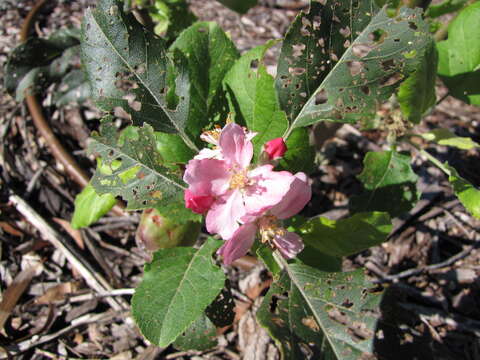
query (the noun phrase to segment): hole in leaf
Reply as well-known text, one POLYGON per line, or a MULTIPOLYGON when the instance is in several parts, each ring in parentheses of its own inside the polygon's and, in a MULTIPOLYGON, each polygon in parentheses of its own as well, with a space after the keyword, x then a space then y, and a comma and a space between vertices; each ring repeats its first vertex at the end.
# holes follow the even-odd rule
POLYGON ((369 39, 377 43, 378 44, 382 44, 387 36, 387 34, 384 30, 380 29, 377 29, 369 34, 369 39))
POLYGON ((306 45, 304 44, 296 44, 292 45, 292 47, 293 51, 292 56, 296 58, 302 56, 304 49, 305 51, 306 45))
POLYGON ((351 75, 353 77, 361 73, 363 69, 363 63, 359 61, 348 61, 347 64, 348 67, 351 75))
POLYGON ((403 79, 403 75, 399 73, 395 73, 395 74, 383 78, 380 83, 380 88, 393 85, 403 79))
POLYGON ((361 87, 361 91, 366 95, 370 95, 370 88, 367 86, 365 85, 361 87))
POLYGON ((342 28, 339 30, 340 34, 344 37, 348 37, 352 34, 351 33, 350 27, 346 26, 348 27, 342 28))
POLYGON ((322 89, 316 93, 315 96, 315 105, 320 105, 325 104, 328 100, 328 98, 327 93, 325 89, 322 89))
POLYGON ((370 52, 373 48, 371 45, 363 43, 364 44, 360 43, 361 44, 353 44, 352 49, 352 53, 356 56, 360 58, 362 58, 369 54, 370 52))
POLYGON ((393 59, 388 59, 390 60, 383 61, 382 60, 381 65, 384 71, 388 71, 394 69, 395 67, 395 63, 393 59))
POLYGON ((291 66, 288 70, 291 75, 298 76, 304 74, 306 70, 305 68, 297 67, 293 68, 291 66))
POLYGON ((258 59, 253 59, 250 63, 250 68, 255 70, 256 69, 258 68, 259 63, 258 59))
POLYGON ((418 28, 418 26, 413 22, 408 22, 409 26, 409 28, 413 30, 417 30, 418 28))

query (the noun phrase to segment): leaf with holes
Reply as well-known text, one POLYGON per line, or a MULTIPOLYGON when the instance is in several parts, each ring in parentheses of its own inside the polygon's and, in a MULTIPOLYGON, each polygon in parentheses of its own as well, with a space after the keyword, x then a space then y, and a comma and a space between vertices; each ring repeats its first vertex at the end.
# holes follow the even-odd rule
POLYGON ((72 103, 82 104, 84 102, 90 97, 90 87, 85 74, 83 70, 73 70, 66 75, 64 77, 59 85, 58 90, 54 93, 53 100, 57 106, 63 106, 72 103))
POLYGON ((206 315, 201 315, 198 319, 194 321, 186 331, 177 338, 173 344, 174 347, 180 350, 186 351, 190 350, 203 351, 213 348, 217 345, 217 341, 216 328, 206 315))
POLYGON ((184 247, 160 250, 155 253, 152 262, 145 265, 145 272, 143 280, 137 288, 132 300, 132 314, 144 336, 152 343, 161 347, 165 347, 171 343, 190 326, 197 319, 202 316, 204 310, 215 298, 223 287, 225 280, 225 276, 221 268, 214 265, 211 255, 223 242, 209 238, 199 250, 184 247))
POLYGON ((449 180, 453 187, 455 194, 464 206, 472 215, 478 219, 480 219, 480 191, 476 188, 470 183, 461 177, 456 170, 456 169, 450 166, 447 163, 443 165, 450 171, 449 180))
POLYGON ((288 122, 285 114, 280 108, 275 91, 273 77, 267 73, 263 60, 265 53, 275 42, 271 41, 263 45, 255 48, 242 55, 227 74, 225 78, 224 83, 234 105, 233 110, 235 114, 235 121, 246 125, 249 130, 259 133, 252 140, 254 147, 256 156, 258 156, 261 148, 266 141, 282 136, 287 128, 288 122))
POLYGON ((390 216, 386 213, 378 212, 370 213, 358 213, 348 218, 335 221, 324 217, 317 217, 307 221, 299 229, 299 233, 306 244, 329 256, 337 257, 348 256, 377 245, 385 241, 392 228, 390 216))
POLYGON ((366 190, 363 194, 351 198, 350 203, 350 207, 353 212, 380 211, 388 212, 392 216, 398 216, 410 210, 418 200, 419 194, 416 188, 416 184, 418 177, 412 170, 410 165, 411 159, 409 155, 404 155, 392 150, 388 151, 376 152, 368 152, 364 160, 364 168, 358 178, 363 184, 366 190))
POLYGON ((204 123, 199 119, 189 122, 190 86, 188 77, 187 60, 178 52, 174 52, 173 59, 167 56, 164 41, 145 30, 136 20, 132 14, 126 14, 122 11, 124 3, 114 0, 101 0, 95 9, 87 9, 82 26, 82 40, 81 44, 82 58, 91 87, 93 98, 101 109, 109 112, 121 110, 129 115, 136 125, 147 123, 157 131, 179 134, 189 147, 196 149, 193 139, 197 137, 204 123))
POLYGON ((275 82, 281 106, 291 122, 296 117, 302 108, 355 39, 360 32, 365 28, 379 9, 373 0, 360 0, 353 3, 349 0, 333 1, 329 0, 322 2, 311 2, 309 13, 301 12, 290 26, 284 40, 278 62, 278 68, 275 82))
POLYGON ((426 50, 421 62, 418 67, 399 87, 397 96, 401 111, 408 120, 414 123, 419 123, 426 111, 430 109, 436 102, 435 84, 436 78, 436 71, 438 58, 435 44, 432 39, 426 50))
MULTIPOLYGON (((324 337, 317 322, 314 317, 311 310, 296 286, 291 281, 287 274, 284 272, 280 279, 272 284, 262 303, 257 313, 257 317, 260 324, 266 328, 269 333, 276 341, 282 353, 282 359, 305 359, 305 353, 303 349, 308 348, 315 353, 318 353, 325 341, 324 337), (316 348, 311 346, 311 344, 315 344, 316 348)), ((326 359, 326 357, 316 359, 326 359)))
POLYGON ((226 103, 222 83, 223 79, 228 70, 232 67, 235 61, 239 56, 238 52, 233 43, 224 32, 217 24, 210 22, 200 22, 193 25, 181 33, 180 35, 171 46, 170 50, 177 49, 181 51, 188 60, 188 64, 190 72, 191 92, 190 118, 195 119, 207 118, 212 120, 221 113, 222 120, 226 117, 227 109, 222 106, 226 103))
POLYGON ((376 14, 368 25, 352 43, 325 78, 317 89, 313 91, 306 103, 291 124, 290 131, 294 128, 309 125, 324 120, 343 122, 360 122, 365 124, 374 117, 380 104, 388 99, 398 86, 400 81, 417 69, 424 55, 424 48, 431 42, 428 30, 428 25, 422 18, 420 9, 413 9, 402 8, 396 16, 392 18, 388 17, 384 8, 376 14))
MULTIPOLYGON (((324 338, 318 337, 322 342, 322 347, 328 349, 329 356, 325 355, 325 359, 354 360, 373 354, 373 343, 375 327, 379 316, 379 304, 382 296, 365 277, 362 269, 344 273, 326 273, 304 265, 296 264, 286 264, 286 271, 292 283, 300 294, 312 315, 302 320, 302 324, 309 326, 312 330, 316 329, 324 338)), ((296 302, 297 307, 302 308, 304 304, 296 302)))
POLYGON ((439 54, 439 60, 438 73, 445 84, 448 88, 450 94, 470 104, 480 105, 480 28, 479 24, 480 12, 480 2, 476 2, 463 9, 460 13, 450 24, 448 30, 448 39, 437 43, 437 47, 439 54))
POLYGON ((124 132, 122 138, 118 135, 116 127, 111 122, 111 117, 107 117, 101 128, 100 135, 94 135, 89 148, 89 153, 96 153, 102 157, 103 166, 111 168, 111 174, 103 173, 97 169, 91 181, 92 185, 99 194, 109 193, 118 196, 122 196, 128 203, 128 209, 135 209, 148 208, 166 205, 177 202, 183 203, 183 183, 178 174, 162 165, 160 155, 156 150, 155 136, 152 128, 147 124, 140 128, 130 127, 128 133, 124 132), (136 175, 127 179, 121 176, 128 170, 136 171, 136 175))
POLYGON ((454 147, 463 150, 470 150, 476 148, 480 148, 480 144, 474 142, 471 138, 467 137, 460 137, 456 135, 447 129, 439 128, 426 133, 420 134, 424 139, 428 141, 432 141, 441 145, 454 147))

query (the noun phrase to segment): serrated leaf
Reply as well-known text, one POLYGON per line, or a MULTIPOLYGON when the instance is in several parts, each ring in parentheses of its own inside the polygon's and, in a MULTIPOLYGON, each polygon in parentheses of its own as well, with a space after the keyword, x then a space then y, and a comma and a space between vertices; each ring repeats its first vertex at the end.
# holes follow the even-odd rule
MULTIPOLYGON (((323 336, 317 323, 308 305, 303 298, 298 289, 290 280, 287 274, 283 273, 282 277, 277 281, 273 283, 263 300, 262 304, 257 312, 257 317, 260 324, 267 329, 269 333, 276 341, 282 354, 282 359, 305 359, 305 354, 302 347, 310 348, 309 343, 313 343, 317 344, 317 353, 321 347, 323 336)), ((325 359, 324 357, 320 358, 318 353, 316 359, 325 359)))
POLYGON ((410 165, 411 159, 409 155, 401 154, 393 150, 388 151, 374 152, 368 152, 365 157, 363 162, 364 168, 358 178, 363 184, 366 189, 371 190, 387 186, 410 182, 416 182, 418 177, 412 170, 410 165))
POLYGON ((160 155, 156 150, 155 136, 152 128, 147 124, 140 128, 131 127, 128 133, 124 132, 121 139, 114 125, 109 122, 111 118, 107 117, 101 129, 100 135, 94 135, 88 152, 98 154, 102 157, 103 165, 112 169, 110 174, 103 173, 97 169, 91 181, 92 185, 99 194, 109 193, 118 196, 122 196, 128 203, 128 209, 137 209, 166 206, 172 203, 183 203, 182 195, 184 188, 183 183, 179 176, 170 169, 161 165, 160 155), (134 171, 136 176, 126 179, 120 175, 128 171, 134 171))
POLYGON ((336 257, 348 256, 377 245, 385 241, 392 228, 390 216, 386 213, 376 212, 370 213, 358 213, 349 218, 334 221, 324 217, 317 217, 309 220, 300 227, 299 231, 305 243, 315 248, 325 254, 336 257))
POLYGON ((302 128, 298 128, 293 131, 286 141, 287 149, 288 149, 284 156, 280 160, 279 165, 284 169, 293 173, 298 172, 304 172, 308 174, 314 170, 315 149, 310 144, 308 129, 302 128))
POLYGON ((293 121, 307 101, 322 82, 360 32, 367 26, 371 19, 379 9, 373 0, 359 0, 354 5, 348 0, 334 1, 328 0, 322 2, 312 1, 309 13, 300 12, 290 26, 283 42, 278 64, 276 79, 276 87, 279 97, 281 107, 286 113, 289 120, 293 121))
POLYGON ((53 100, 57 106, 61 106, 66 105, 70 103, 75 103, 80 104, 90 97, 90 87, 84 72, 81 70, 71 70, 62 80, 57 90, 54 94, 53 100))
POLYGON ((75 198, 75 207, 71 223, 73 228, 77 229, 88 226, 94 223, 104 215, 110 211, 117 201, 113 195, 108 193, 100 195, 98 195, 92 185, 88 184, 75 198))
POLYGON ((206 315, 201 315, 198 319, 194 321, 188 329, 176 339, 173 345, 177 349, 185 351, 190 350, 204 351, 214 347, 217 345, 217 341, 216 328, 206 315))
POLYGON ((416 124, 419 123, 426 111, 430 109, 436 102, 435 84, 436 78, 436 70, 438 59, 435 43, 432 40, 425 51, 421 61, 416 70, 400 85, 397 96, 401 111, 408 120, 416 124))
POLYGON ((242 55, 226 75, 224 81, 227 91, 233 99, 235 116, 235 121, 246 125, 249 130, 259 133, 252 140, 254 147, 254 152, 258 156, 263 145, 267 141, 282 136, 288 126, 288 122, 285 114, 280 108, 274 86, 274 80, 272 76, 268 74, 263 59, 265 52, 275 43, 271 41, 263 45, 255 48, 242 55))
POLYGON ((190 85, 188 77, 187 62, 180 53, 175 52, 172 59, 167 57, 164 41, 143 29, 132 14, 125 14, 122 10, 123 4, 115 0, 101 0, 95 9, 87 9, 82 26, 82 59, 92 90, 92 95, 99 107, 105 111, 112 111, 118 106, 131 116, 134 124, 148 123, 157 131, 178 133, 189 147, 196 150, 193 139, 197 136, 202 126, 200 119, 194 122, 189 121, 190 85), (170 101, 172 94, 175 99, 175 104, 170 101), (175 79, 173 84, 169 79, 175 79))
POLYGON ((378 309, 381 298, 380 293, 374 291, 361 270, 344 273, 325 273, 304 265, 291 264, 286 266, 286 270, 291 281, 299 291, 313 316, 307 319, 310 328, 316 328, 324 336, 324 340, 319 338, 323 343, 321 348, 328 349, 324 359, 349 360, 355 360, 373 353, 373 341, 375 328, 379 313, 378 309))
POLYGON ((469 0, 445 0, 438 4, 430 4, 426 11, 425 16, 432 18, 436 18, 443 15, 460 10, 469 0))
POLYGON ((468 103, 473 104, 480 105, 480 27, 478 23, 480 16, 480 2, 476 2, 463 9, 460 13, 450 24, 448 30, 448 39, 437 43, 437 47, 439 54, 439 60, 438 73, 445 84, 448 88, 450 94, 468 103))
POLYGON ((239 56, 237 49, 231 40, 217 24, 210 22, 198 22, 182 32, 169 49, 177 49, 183 52, 187 58, 190 72, 191 90, 191 96, 190 117, 193 119, 206 118, 211 120, 221 112, 224 118, 226 115, 226 109, 221 108, 225 103, 225 95, 221 85, 225 75, 239 56))
POLYGON ((253 7, 257 4, 257 0, 217 0, 218 2, 231 9, 241 14, 245 14, 249 9, 253 7))
POLYGON ((480 144, 474 142, 471 138, 467 137, 460 137, 456 135, 447 129, 439 128, 426 133, 420 134, 424 139, 428 141, 433 141, 441 145, 449 146, 457 148, 463 150, 469 150, 480 147, 480 144))
POLYGON ((398 216, 412 209, 419 197, 419 193, 416 189, 416 184, 418 177, 411 168, 410 163, 410 157, 391 150, 392 151, 372 152, 367 153, 364 160, 364 168, 358 178, 364 185, 366 192, 352 198, 350 202, 350 207, 353 212, 382 211, 388 212, 393 217, 398 216))
POLYGON ((391 18, 387 16, 385 8, 376 14, 368 25, 354 41, 315 91, 292 122, 290 129, 309 125, 324 120, 343 122, 360 122, 366 125, 375 115, 379 104, 387 100, 398 86, 400 81, 417 68, 423 57, 423 52, 427 44, 431 41, 428 31, 428 26, 422 18, 420 9, 413 9, 402 8, 396 16, 391 18))
POLYGON ((144 279, 137 288, 132 300, 132 314, 144 336, 153 343, 161 347, 169 345, 195 321, 200 317, 205 309, 215 298, 223 287, 225 280, 225 276, 221 268, 215 266, 211 257, 212 253, 223 243, 210 237, 198 251, 192 248, 176 248, 160 250, 154 254, 153 261, 145 266, 144 279))
POLYGON ((450 171, 449 180, 453 187, 455 194, 464 206, 472 215, 478 219, 480 219, 480 191, 467 181, 461 177, 459 175, 455 168, 451 167, 446 163, 443 165, 450 171))

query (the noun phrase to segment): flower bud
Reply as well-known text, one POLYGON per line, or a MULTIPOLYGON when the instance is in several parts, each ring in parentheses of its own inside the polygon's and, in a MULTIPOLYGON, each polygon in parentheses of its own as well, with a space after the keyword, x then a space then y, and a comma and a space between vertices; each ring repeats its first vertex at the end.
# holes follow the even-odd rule
POLYGON ((136 242, 138 247, 146 253, 149 257, 150 253, 160 249, 169 248, 177 246, 190 246, 194 244, 197 239, 201 224, 189 221, 183 224, 179 224, 171 220, 160 214, 158 210, 154 209, 146 209, 142 214, 140 222, 136 232, 136 242))
POLYGON ((213 197, 209 195, 205 196, 198 196, 194 195, 191 191, 187 189, 184 194, 185 206, 190 209, 195 213, 202 214, 209 210, 214 201, 213 197))
POLYGON ((268 156, 269 160, 275 160, 280 158, 284 155, 287 150, 287 147, 282 137, 281 137, 270 140, 264 144, 263 150, 268 156))

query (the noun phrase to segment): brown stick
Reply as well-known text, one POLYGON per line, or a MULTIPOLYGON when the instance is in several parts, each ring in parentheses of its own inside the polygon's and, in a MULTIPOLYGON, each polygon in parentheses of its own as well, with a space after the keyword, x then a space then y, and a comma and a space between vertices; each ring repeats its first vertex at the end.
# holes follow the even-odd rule
MULTIPOLYGON (((63 165, 68 175, 82 188, 88 185, 89 181, 89 177, 77 163, 67 150, 62 145, 53 132, 42 112, 42 108, 35 95, 26 93, 25 97, 27 105, 35 126, 41 135, 45 139, 47 144, 55 159, 63 165)), ((34 20, 39 11, 46 2, 46 0, 39 0, 34 6, 28 14, 22 26, 20 33, 20 40, 22 43, 26 41, 34 20)), ((122 204, 118 203, 112 210, 113 213, 119 216, 125 215, 122 204)))

